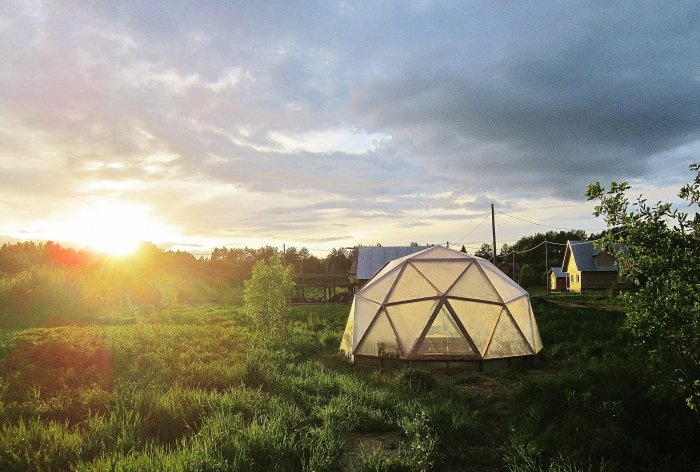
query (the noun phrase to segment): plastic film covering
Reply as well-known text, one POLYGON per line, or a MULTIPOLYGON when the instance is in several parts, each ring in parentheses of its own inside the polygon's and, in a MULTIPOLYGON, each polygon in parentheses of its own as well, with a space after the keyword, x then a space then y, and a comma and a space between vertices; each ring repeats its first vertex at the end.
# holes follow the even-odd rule
POLYGON ((470 257, 463 253, 447 248, 440 246, 435 246, 420 252, 416 253, 409 258, 413 260, 428 259, 470 259, 470 257))
POLYGON ((355 298, 353 300, 351 308, 341 342, 340 349, 344 352, 348 354, 352 353, 353 341, 354 328, 355 310, 355 298))
POLYGON ((377 316, 376 319, 369 328, 357 349, 356 354, 368 355, 379 357, 391 357, 398 358, 402 357, 396 336, 387 317, 386 313, 382 310, 377 316))
POLYGON ((531 308, 530 312, 531 320, 531 324, 533 328, 534 332, 534 349, 535 353, 541 351, 543 347, 540 335, 536 321, 534 315, 531 308))
POLYGON ((404 354, 408 354, 413 348, 418 338, 427 324, 435 309, 437 304, 437 300, 425 300, 423 301, 387 306, 386 311, 395 329, 402 350, 404 354))
POLYGON ((380 304, 384 302, 396 279, 400 272, 400 268, 395 268, 390 271, 369 281, 357 294, 360 295, 364 298, 380 304))
POLYGON ((422 342, 417 346, 412 354, 416 357, 449 356, 476 356, 469 344, 460 331, 446 307, 442 306, 426 335, 422 342))
POLYGON ((508 314, 507 310, 503 309, 485 354, 484 357, 489 358, 494 358, 509 357, 521 355, 533 354, 534 352, 517 328, 511 317, 508 314))
POLYGON ((365 333, 368 327, 377 314, 381 307, 381 305, 365 299, 356 295, 354 306, 355 307, 354 316, 353 349, 357 348, 357 344, 365 333))
POLYGON ((436 297, 440 295, 437 290, 412 264, 405 264, 403 272, 400 275, 394 287, 393 291, 389 294, 388 302, 392 302, 430 297, 436 297))
POLYGON ((411 261, 411 264, 428 280, 436 287, 441 294, 445 294, 448 290, 465 270, 466 265, 463 259, 456 259, 452 261, 438 262, 427 260, 417 260, 411 261))
POLYGON ((482 357, 485 353, 487 347, 495 328, 502 310, 502 305, 488 304, 471 301, 453 300, 449 300, 449 302, 468 335, 479 351, 482 357))
POLYGON ((502 302, 494 287, 486 277, 480 272, 477 262, 471 264, 463 274, 448 291, 448 295, 452 296, 482 300, 496 302, 502 302))
POLYGON ((524 289, 517 284, 501 271, 488 261, 483 261, 481 267, 484 271, 504 302, 508 302, 527 293, 524 289))
POLYGON ((507 307, 514 320, 519 327, 529 344, 534 349, 535 347, 535 341, 534 332, 535 330, 532 324, 531 309, 528 297, 526 295, 508 303, 507 307))

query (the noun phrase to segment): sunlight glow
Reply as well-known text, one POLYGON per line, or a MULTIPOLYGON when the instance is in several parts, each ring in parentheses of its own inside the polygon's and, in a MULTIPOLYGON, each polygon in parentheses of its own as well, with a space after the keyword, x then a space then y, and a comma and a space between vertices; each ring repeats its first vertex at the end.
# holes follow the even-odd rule
POLYGON ((162 224, 152 217, 148 209, 138 205, 116 202, 102 202, 78 209, 55 227, 53 232, 58 240, 64 240, 115 256, 125 256, 136 250, 141 242, 160 242, 165 241, 173 237, 173 230, 162 224))

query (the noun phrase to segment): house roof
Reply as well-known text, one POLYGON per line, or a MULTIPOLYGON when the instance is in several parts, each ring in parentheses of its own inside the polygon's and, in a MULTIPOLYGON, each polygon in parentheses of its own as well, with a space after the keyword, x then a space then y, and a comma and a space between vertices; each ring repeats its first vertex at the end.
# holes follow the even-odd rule
POLYGON ((557 278, 563 277, 567 277, 568 274, 561 269, 563 268, 557 267, 551 267, 549 272, 553 272, 557 278))
POLYGON ((567 244, 562 265, 562 270, 566 266, 567 260, 572 256, 579 271, 613 271, 615 272, 619 270, 617 266, 613 264, 612 265, 599 263, 597 256, 602 252, 596 249, 591 241, 569 240, 567 244))
POLYGON ((365 280, 369 279, 384 266, 387 262, 424 250, 430 246, 409 246, 387 247, 370 247, 360 246, 358 249, 358 255, 356 277, 359 280, 365 280))

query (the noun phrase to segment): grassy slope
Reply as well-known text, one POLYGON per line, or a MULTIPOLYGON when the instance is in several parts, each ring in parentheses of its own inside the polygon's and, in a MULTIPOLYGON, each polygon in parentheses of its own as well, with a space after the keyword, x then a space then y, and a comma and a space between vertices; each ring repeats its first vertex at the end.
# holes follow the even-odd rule
POLYGON ((347 306, 294 308, 290 341, 283 347, 268 344, 249 331, 247 321, 234 307, 188 308, 150 317, 147 323, 107 326, 34 329, 2 335, 13 339, 5 351, 0 378, 0 470, 325 470, 691 470, 699 465, 692 438, 699 432, 697 422, 631 351, 620 328, 624 315, 596 308, 568 307, 534 301, 545 349, 536 369, 448 375, 411 369, 387 372, 352 367, 335 356, 348 310, 347 306))

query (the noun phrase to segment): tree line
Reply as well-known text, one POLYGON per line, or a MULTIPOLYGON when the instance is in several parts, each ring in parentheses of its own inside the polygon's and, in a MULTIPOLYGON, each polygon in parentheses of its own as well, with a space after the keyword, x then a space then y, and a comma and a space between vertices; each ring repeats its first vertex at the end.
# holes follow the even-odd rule
MULTIPOLYGON (((508 265, 515 262, 520 269, 514 272, 516 280, 524 287, 540 285, 545 286, 547 273, 551 267, 561 267, 563 260, 567 241, 574 240, 591 240, 600 238, 602 233, 587 233, 583 230, 563 230, 561 231, 550 231, 522 237, 513 244, 503 244, 497 254, 497 264, 502 265, 508 265)), ((492 245, 485 242, 473 255, 491 260, 493 258, 492 245)))
POLYGON ((274 247, 252 248, 216 248, 209 258, 198 258, 184 251, 164 251, 149 243, 144 243, 132 255, 117 259, 88 250, 78 250, 55 243, 19 242, 0 246, 0 326, 23 326, 51 323, 57 324, 87 316, 137 316, 173 307, 180 303, 200 302, 229 303, 236 301, 244 281, 250 278, 255 264, 276 255, 294 272, 348 273, 351 262, 351 252, 345 249, 334 249, 324 258, 315 257, 305 248, 289 248, 283 253, 274 247))
MULTIPOLYGON (((0 245, 0 325, 30 325, 51 315, 59 323, 64 319, 87 314, 91 316, 114 313, 131 316, 173 307, 180 303, 199 302, 230 303, 239 300, 243 283, 251 277, 255 264, 275 256, 294 273, 349 274, 353 258, 353 248, 334 248, 324 257, 318 257, 305 248, 288 247, 283 250, 270 246, 259 248, 215 248, 209 257, 196 257, 188 252, 163 250, 151 243, 144 243, 130 256, 117 259, 89 250, 66 247, 54 242, 17 242, 0 245)), ((546 270, 544 246, 533 251, 521 252, 536 246, 545 240, 565 244, 568 239, 585 239, 587 235, 581 230, 540 233, 524 237, 511 245, 505 244, 500 248, 499 262, 511 262, 510 252, 516 251, 516 261, 520 265, 521 283, 532 286, 544 282, 546 270)), ((565 246, 548 245, 548 266, 561 265, 565 246)), ((490 259, 491 247, 485 243, 475 255, 490 259)))

